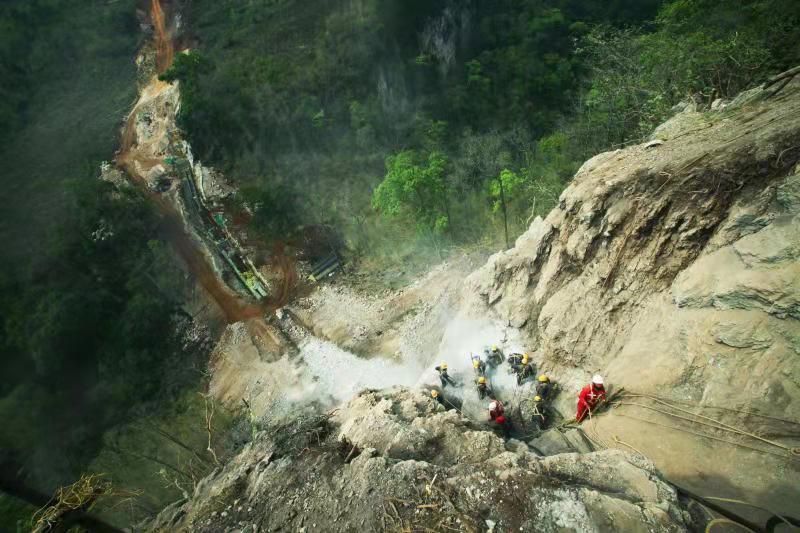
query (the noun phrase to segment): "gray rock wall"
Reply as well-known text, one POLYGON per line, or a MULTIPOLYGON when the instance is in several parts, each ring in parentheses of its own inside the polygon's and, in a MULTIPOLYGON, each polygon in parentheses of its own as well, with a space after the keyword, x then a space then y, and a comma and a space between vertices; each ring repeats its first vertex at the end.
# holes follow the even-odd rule
MULTIPOLYGON (((567 389, 576 389, 598 370, 613 384, 637 390, 658 390, 715 404, 754 407, 778 415, 800 418, 800 325, 798 311, 800 291, 800 213, 796 167, 800 154, 800 89, 795 81, 773 100, 756 91, 720 112, 682 112, 661 130, 664 143, 637 146, 601 154, 586 162, 560 198, 560 205, 543 220, 537 219, 511 250, 499 253, 469 278, 461 313, 479 316, 489 311, 497 320, 522 329, 543 358, 541 367, 559 374, 567 389)), ((572 411, 574 398, 562 399, 564 411, 572 411)))
POLYGON ((689 518, 672 487, 663 481, 650 461, 618 450, 541 458, 519 442, 505 443, 500 437, 441 407, 420 390, 397 389, 381 392, 365 391, 340 408, 319 441, 312 437, 291 449, 280 443, 281 436, 302 424, 285 426, 283 432, 266 432, 220 471, 200 483, 191 501, 172 505, 144 529, 152 531, 342 531, 425 530, 489 531, 672 532, 686 531, 689 518))

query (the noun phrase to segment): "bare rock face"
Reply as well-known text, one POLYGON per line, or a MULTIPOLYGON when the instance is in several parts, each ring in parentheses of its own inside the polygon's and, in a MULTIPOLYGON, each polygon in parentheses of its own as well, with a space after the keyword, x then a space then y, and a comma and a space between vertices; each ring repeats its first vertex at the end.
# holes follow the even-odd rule
POLYGON ((544 355, 544 366, 560 370, 577 386, 594 371, 602 371, 616 384, 640 390, 680 386, 682 395, 720 404, 761 408, 794 418, 800 417, 800 311, 800 180, 794 167, 800 158, 800 88, 795 81, 773 100, 754 90, 719 111, 703 114, 687 109, 671 122, 666 140, 601 154, 586 162, 560 198, 560 205, 543 220, 537 219, 511 250, 494 255, 485 267, 470 276, 461 312, 468 315, 493 314, 498 320, 524 330, 544 355), (714 353, 727 360, 725 366, 711 371, 708 364, 714 353))
POLYGON ((688 519, 673 488, 663 481, 649 460, 619 451, 605 451, 585 455, 565 454, 542 459, 521 443, 504 444, 501 438, 444 409, 420 391, 397 389, 384 392, 364 391, 329 419, 298 420, 253 442, 219 472, 200 482, 191 501, 170 506, 147 529, 154 531, 271 531, 275 530, 366 531, 402 529, 536 531, 686 531, 688 519))
MULTIPOLYGON (((672 411, 687 418, 701 408, 712 419, 772 438, 766 440, 711 429, 692 419, 666 415, 660 399, 638 408, 634 400, 591 423, 609 444, 617 436, 648 454, 672 481, 692 488, 788 510, 794 507, 800 495, 795 479, 800 473, 796 427, 800 412, 800 147, 800 82, 794 81, 773 98, 761 89, 749 90, 716 111, 701 113, 687 107, 655 132, 658 141, 601 154, 586 162, 560 197, 560 204, 544 219, 537 219, 510 250, 498 253, 468 279, 460 312, 467 316, 487 316, 524 332, 540 368, 553 375, 565 392, 555 402, 566 419, 575 412, 575 393, 598 371, 612 386, 681 403, 685 412, 672 411)), ((540 443, 549 450, 561 450, 566 444, 552 435, 540 443)))

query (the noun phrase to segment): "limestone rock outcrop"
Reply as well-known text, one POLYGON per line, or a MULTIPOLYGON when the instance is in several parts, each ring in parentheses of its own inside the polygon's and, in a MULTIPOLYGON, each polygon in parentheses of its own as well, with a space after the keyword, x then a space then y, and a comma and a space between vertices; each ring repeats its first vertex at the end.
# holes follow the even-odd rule
POLYGON ((618 450, 581 455, 575 453, 541 458, 520 442, 504 443, 502 438, 441 407, 420 390, 396 389, 382 392, 365 391, 343 406, 332 418, 313 419, 309 425, 300 420, 283 426, 281 431, 265 432, 217 473, 200 482, 191 501, 178 503, 166 509, 147 529, 158 531, 268 531, 280 530, 367 531, 417 529, 480 531, 686 531, 689 518, 678 498, 675 489, 663 481, 649 460, 618 450))
MULTIPOLYGON (((744 500, 787 511, 796 508, 800 490, 794 480, 800 473, 798 423, 800 419, 800 118, 800 83, 796 79, 775 96, 756 87, 709 113, 686 108, 654 132, 654 141, 595 156, 584 164, 561 196, 559 205, 545 219, 537 218, 512 249, 493 255, 486 266, 469 276, 459 313, 464 316, 488 316, 523 333, 539 369, 553 375, 563 390, 554 403, 565 419, 574 415, 577 391, 598 371, 613 388, 639 394, 591 423, 593 434, 604 436, 607 444, 618 438, 647 454, 670 480, 691 489, 744 500)), ((540 445, 556 452, 566 445, 553 435, 540 445)))
POLYGON ((480 315, 487 313, 527 333, 531 343, 542 350, 544 367, 557 369, 575 387, 595 371, 602 371, 616 384, 640 390, 680 389, 681 397, 761 410, 800 419, 800 178, 796 166, 800 156, 800 83, 794 82, 773 100, 755 90, 716 113, 681 112, 662 144, 645 144, 598 155, 585 163, 561 196, 559 206, 544 219, 536 219, 512 249, 494 255, 486 266, 469 277, 462 313, 480 315))

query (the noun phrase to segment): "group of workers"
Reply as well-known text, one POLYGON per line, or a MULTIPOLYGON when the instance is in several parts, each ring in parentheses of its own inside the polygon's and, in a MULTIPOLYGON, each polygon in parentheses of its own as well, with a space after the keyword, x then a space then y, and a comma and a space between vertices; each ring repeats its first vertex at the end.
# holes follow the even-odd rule
MULTIPOLYGON (((488 407, 490 420, 497 424, 507 438, 512 428, 510 422, 506 416, 504 403, 496 397, 488 379, 487 370, 492 372, 503 362, 503 355, 496 345, 485 351, 485 360, 478 355, 470 355, 475 376, 475 384, 479 398, 483 399, 488 396, 491 400, 488 407)), ((537 430, 544 429, 550 417, 549 406, 555 391, 554 385, 546 374, 540 374, 531 399, 531 421, 537 430)), ((575 419, 580 424, 598 405, 607 399, 602 377, 596 373, 589 384, 582 388, 578 395, 577 411, 575 419)), ((518 386, 523 384, 527 378, 535 374, 535 370, 527 353, 513 353, 506 359, 510 366, 509 372, 516 374, 518 386)), ((448 366, 445 361, 434 368, 438 373, 443 391, 448 386, 456 386, 459 384, 448 374, 448 366)), ((446 405, 441 392, 432 389, 431 395, 439 404, 446 405)))
MULTIPOLYGON (((480 398, 482 399, 488 396, 492 397, 492 392, 487 377, 487 371, 492 372, 503 362, 503 355, 495 344, 494 346, 484 351, 485 359, 477 354, 469 354, 476 377, 475 381, 480 398)), ((512 353, 507 360, 510 366, 509 372, 516 374, 518 386, 522 384, 526 379, 534 374, 534 369, 531 363, 528 353, 512 353)), ((442 387, 455 386, 456 382, 449 376, 447 363, 443 362, 435 368, 439 375, 442 387)))

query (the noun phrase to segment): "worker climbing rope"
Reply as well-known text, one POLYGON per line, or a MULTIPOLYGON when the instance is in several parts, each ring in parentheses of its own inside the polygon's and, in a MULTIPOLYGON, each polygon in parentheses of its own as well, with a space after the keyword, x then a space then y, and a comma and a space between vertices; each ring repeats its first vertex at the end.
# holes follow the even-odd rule
POLYGON ((486 376, 479 376, 476 381, 477 388, 478 394, 480 399, 484 399, 486 396, 493 397, 493 394, 487 380, 486 376))
POLYGON ((547 419, 545 412, 546 407, 541 396, 535 395, 532 400, 532 411, 531 416, 533 425, 535 430, 540 431, 546 427, 547 419))
POLYGON ((503 360, 503 354, 499 349, 497 345, 492 345, 490 349, 485 349, 484 352, 486 358, 486 362, 489 367, 493 369, 500 365, 503 360))
POLYGON ((436 389, 432 389, 430 393, 432 399, 434 399, 439 404, 446 408, 442 394, 437 390, 436 389))
POLYGON ((536 388, 536 395, 540 397, 544 403, 545 402, 549 401, 553 386, 548 376, 543 374, 538 377, 536 388))
POLYGON ((598 374, 594 374, 591 383, 582 388, 578 396, 577 409, 575 420, 579 423, 588 415, 601 403, 606 401, 606 393, 602 376, 598 374))
POLYGON ((452 379, 448 373, 448 366, 446 362, 442 362, 440 365, 435 367, 435 370, 438 372, 441 383, 443 390, 448 384, 456 387, 456 382, 452 379))
POLYGON ((472 354, 471 357, 472 365, 474 370, 477 375, 485 375, 486 369, 486 363, 481 359, 480 355, 472 354))

